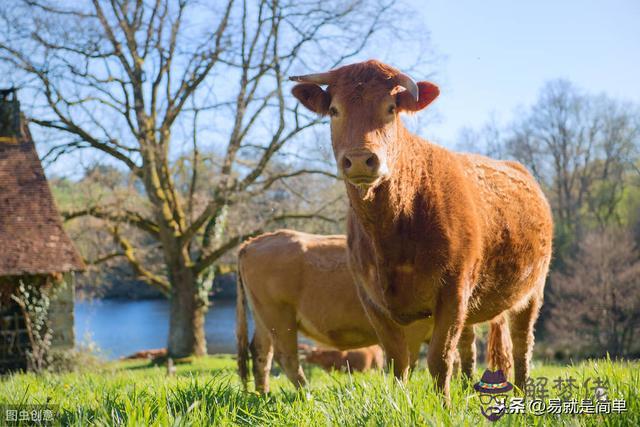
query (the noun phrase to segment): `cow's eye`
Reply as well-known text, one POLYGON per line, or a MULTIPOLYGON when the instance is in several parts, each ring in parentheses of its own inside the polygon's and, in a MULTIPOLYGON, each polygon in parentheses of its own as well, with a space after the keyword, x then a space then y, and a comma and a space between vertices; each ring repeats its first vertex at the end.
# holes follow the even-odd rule
POLYGON ((392 104, 388 108, 388 114, 395 114, 396 110, 396 106, 392 104))
POLYGON ((329 115, 333 117, 334 117, 338 115, 338 110, 334 107, 333 106, 329 108, 329 115))

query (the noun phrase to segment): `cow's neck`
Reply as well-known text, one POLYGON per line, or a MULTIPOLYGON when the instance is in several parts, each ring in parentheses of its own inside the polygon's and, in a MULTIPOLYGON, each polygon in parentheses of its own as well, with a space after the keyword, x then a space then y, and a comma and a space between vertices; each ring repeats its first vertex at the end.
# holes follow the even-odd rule
POLYGON ((351 205, 356 219, 371 238, 378 241, 394 233, 399 223, 409 221, 414 216, 417 200, 428 201, 433 190, 432 185, 433 180, 429 173, 433 155, 433 145, 412 134, 402 127, 399 131, 399 141, 394 146, 396 151, 389 154, 391 164, 391 175, 379 184, 363 192, 351 184, 347 184, 347 190, 351 205))

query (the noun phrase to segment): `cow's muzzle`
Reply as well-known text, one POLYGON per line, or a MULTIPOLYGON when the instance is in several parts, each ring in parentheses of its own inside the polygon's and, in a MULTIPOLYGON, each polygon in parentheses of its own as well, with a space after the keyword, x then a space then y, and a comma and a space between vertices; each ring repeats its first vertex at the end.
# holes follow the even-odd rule
POLYGON ((354 151, 345 153, 339 163, 344 177, 353 184, 358 185, 370 185, 381 176, 380 159, 374 152, 366 150, 354 151))

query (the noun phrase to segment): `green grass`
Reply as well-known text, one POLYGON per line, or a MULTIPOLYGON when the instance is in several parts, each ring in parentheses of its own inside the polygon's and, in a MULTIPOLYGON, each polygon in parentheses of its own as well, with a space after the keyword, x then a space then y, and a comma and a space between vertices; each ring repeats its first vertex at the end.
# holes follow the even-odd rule
MULTIPOLYGON (((494 424, 487 421, 481 416, 478 396, 473 389, 464 385, 462 379, 455 379, 452 385, 452 402, 450 407, 443 407, 441 398, 434 392, 430 376, 424 368, 416 370, 406 386, 398 383, 390 376, 379 372, 363 374, 326 373, 316 368, 306 370, 311 385, 305 390, 297 393, 284 376, 276 373, 272 378, 272 393, 265 397, 241 390, 235 371, 235 362, 231 356, 218 356, 199 359, 189 365, 178 365, 176 376, 166 377, 166 368, 149 366, 146 362, 115 362, 93 371, 61 374, 17 374, 0 379, 0 404, 18 405, 51 403, 59 405, 58 422, 65 425, 276 425, 306 426, 313 425, 443 425, 466 426, 488 425, 569 425, 640 426, 640 407, 638 399, 640 362, 589 361, 572 366, 534 365, 532 376, 553 378, 572 376, 581 383, 588 377, 609 378, 608 399, 625 398, 628 410, 625 414, 544 416, 526 415, 507 415, 494 424)), ((573 395, 580 400, 587 391, 581 387, 573 395)))

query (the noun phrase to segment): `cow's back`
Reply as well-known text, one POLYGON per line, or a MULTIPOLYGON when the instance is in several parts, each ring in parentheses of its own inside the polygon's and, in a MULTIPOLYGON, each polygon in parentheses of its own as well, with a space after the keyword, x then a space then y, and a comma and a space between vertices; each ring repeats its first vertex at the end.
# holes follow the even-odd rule
POLYGON ((258 298, 262 295, 269 295, 269 299, 273 302, 292 303, 297 299, 301 291, 303 272, 303 252, 298 234, 287 230, 280 230, 275 232, 261 235, 244 243, 239 252, 239 266, 245 284, 248 288, 250 293, 258 298))

